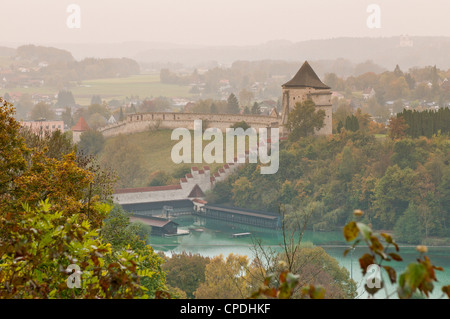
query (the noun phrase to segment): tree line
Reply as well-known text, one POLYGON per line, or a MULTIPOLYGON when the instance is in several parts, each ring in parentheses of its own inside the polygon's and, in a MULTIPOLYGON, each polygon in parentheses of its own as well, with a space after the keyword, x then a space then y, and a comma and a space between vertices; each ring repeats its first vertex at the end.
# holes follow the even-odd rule
POLYGON ((362 209, 366 212, 365 219, 377 229, 393 230, 397 239, 401 242, 412 243, 429 242, 441 243, 448 242, 450 235, 450 213, 449 209, 450 169, 449 162, 450 144, 447 136, 435 136, 429 139, 425 137, 414 139, 407 137, 393 140, 376 138, 372 135, 361 131, 352 132, 345 130, 328 138, 311 136, 282 142, 279 155, 280 167, 278 173, 273 175, 262 175, 257 173, 258 164, 248 164, 225 181, 217 183, 214 189, 207 196, 208 201, 253 209, 263 209, 275 212, 280 203, 288 207, 287 219, 300 213, 301 207, 314 207, 315 213, 308 226, 312 230, 332 230, 344 226, 354 209, 362 209))
POLYGON ((400 113, 397 114, 397 118, 402 118, 404 123, 408 126, 405 129, 405 133, 409 136, 415 138, 422 136, 430 138, 434 135, 441 134, 449 134, 450 130, 450 108, 441 108, 438 110, 428 110, 420 112, 415 110, 404 110, 400 113))

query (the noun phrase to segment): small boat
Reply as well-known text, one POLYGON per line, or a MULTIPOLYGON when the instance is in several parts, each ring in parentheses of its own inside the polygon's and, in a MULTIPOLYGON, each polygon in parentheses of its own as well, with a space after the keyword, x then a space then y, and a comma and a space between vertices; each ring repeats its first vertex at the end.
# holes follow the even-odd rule
POLYGON ((250 232, 246 232, 244 233, 236 233, 231 235, 232 238, 239 238, 244 237, 248 237, 252 234, 250 232))

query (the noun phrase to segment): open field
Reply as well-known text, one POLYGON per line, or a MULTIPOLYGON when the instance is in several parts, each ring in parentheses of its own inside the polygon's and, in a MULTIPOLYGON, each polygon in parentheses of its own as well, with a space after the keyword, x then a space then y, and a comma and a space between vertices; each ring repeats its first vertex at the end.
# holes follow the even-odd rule
POLYGON ((110 78, 84 81, 78 86, 70 88, 79 104, 84 105, 89 105, 92 95, 100 95, 104 99, 108 100, 113 99, 124 99, 125 97, 138 96, 142 99, 161 96, 170 97, 188 97, 192 96, 189 92, 190 88, 188 86, 184 86, 169 84, 164 84, 160 82, 159 74, 144 74, 140 75, 136 75, 124 78, 110 78))
MULTIPOLYGON (((68 89, 72 92, 77 103, 83 106, 89 105, 93 95, 100 95, 104 100, 118 99, 120 100, 126 97, 137 96, 142 99, 161 96, 168 97, 173 97, 188 98, 193 95, 189 93, 190 87, 170 84, 164 84, 160 82, 159 74, 142 74, 123 78, 110 78, 82 81, 80 85, 74 84, 68 89)), ((0 94, 16 92, 32 94, 37 93, 47 95, 56 95, 58 92, 57 88, 44 86, 42 87, 16 88, 4 89, 0 89, 0 94)))

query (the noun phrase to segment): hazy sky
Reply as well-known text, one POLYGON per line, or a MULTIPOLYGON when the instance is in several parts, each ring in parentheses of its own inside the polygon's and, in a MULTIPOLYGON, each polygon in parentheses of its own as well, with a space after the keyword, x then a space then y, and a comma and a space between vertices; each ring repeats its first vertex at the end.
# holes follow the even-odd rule
POLYGON ((71 0, 0 0, 2 14, 0 20, 0 43, 32 43, 36 44, 55 43, 107 43, 128 41, 167 42, 185 44, 226 45, 260 44, 271 40, 284 39, 296 42, 304 40, 351 36, 368 36, 372 37, 406 35, 450 36, 450 0, 277 0, 71 0), (368 29, 366 22, 370 14, 365 11, 370 4, 378 4, 381 9, 381 29, 368 29), (70 14, 66 12, 68 5, 73 3, 79 5, 81 26, 78 30, 67 28, 66 21, 70 14))

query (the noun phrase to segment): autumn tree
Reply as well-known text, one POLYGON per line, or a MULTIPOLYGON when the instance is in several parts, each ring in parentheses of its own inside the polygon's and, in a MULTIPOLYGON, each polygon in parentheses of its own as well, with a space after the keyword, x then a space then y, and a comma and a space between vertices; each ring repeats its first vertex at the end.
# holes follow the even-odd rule
MULTIPOLYGON (((128 244, 113 250, 110 244, 104 242, 98 232, 111 209, 109 205, 101 203, 102 198, 101 193, 95 193, 95 174, 97 170, 89 160, 87 168, 77 161, 74 152, 67 154, 61 154, 61 159, 46 157, 46 146, 42 151, 38 148, 29 149, 19 131, 19 125, 13 117, 13 106, 1 100, 0 114, 1 164, 0 183, 0 297, 7 298, 121 298, 150 297, 156 294, 157 289, 164 289, 164 275, 159 268, 160 262, 150 246, 143 243, 137 244, 135 250, 130 250, 128 244), (67 281, 70 275, 67 271, 69 265, 78 267, 81 272, 73 275, 81 275, 81 290, 72 290, 67 281)), ((111 188, 105 188, 104 192, 111 194, 111 188)))
POLYGON ((407 128, 410 127, 405 122, 404 118, 402 117, 398 117, 398 116, 390 119, 389 124, 389 136, 392 140, 399 139, 405 137, 407 128))
MULTIPOLYGON (((96 231, 87 220, 80 218, 79 214, 75 213, 68 217, 64 216, 61 211, 52 211, 50 201, 42 201, 32 209, 30 205, 24 204, 22 208, 0 215, 0 223, 2 231, 0 246, 0 298, 19 298, 24 299, 33 298, 56 298, 60 299, 69 298, 91 299, 106 298, 147 298, 146 290, 140 283, 141 278, 152 274, 149 268, 144 268, 141 258, 131 251, 121 251, 113 255, 110 246, 102 242, 96 231), (70 276, 73 270, 83 271, 74 274, 76 278, 73 282, 70 276), (70 282, 79 286, 71 287, 70 282)), ((104 204, 96 207, 100 215, 106 215, 108 208, 104 204)))
POLYGON ((250 288, 247 282, 247 270, 249 263, 248 257, 234 254, 229 254, 226 258, 221 254, 211 259, 205 270, 205 281, 201 283, 195 292, 196 299, 241 299, 247 297, 250 293, 250 288))
POLYGON ((247 202, 251 199, 253 186, 252 185, 250 181, 245 177, 241 177, 233 184, 232 193, 233 194, 232 198, 236 206, 244 206, 246 202, 247 202))
POLYGON ((202 255, 183 252, 179 253, 174 253, 169 257, 167 257, 165 262, 162 266, 167 275, 167 279, 166 283, 171 286, 178 288, 185 292, 188 298, 195 298, 194 293, 202 283, 203 284, 205 281, 206 266, 210 263, 210 258, 201 256, 202 255))
POLYGON ((23 137, 18 134, 20 128, 20 124, 14 118, 15 111, 13 105, 0 98, 0 170, 0 201, 7 200, 9 197, 9 192, 14 188, 13 183, 15 179, 19 177, 22 172, 26 169, 27 165, 26 156, 30 155, 30 150, 26 146, 23 137))

